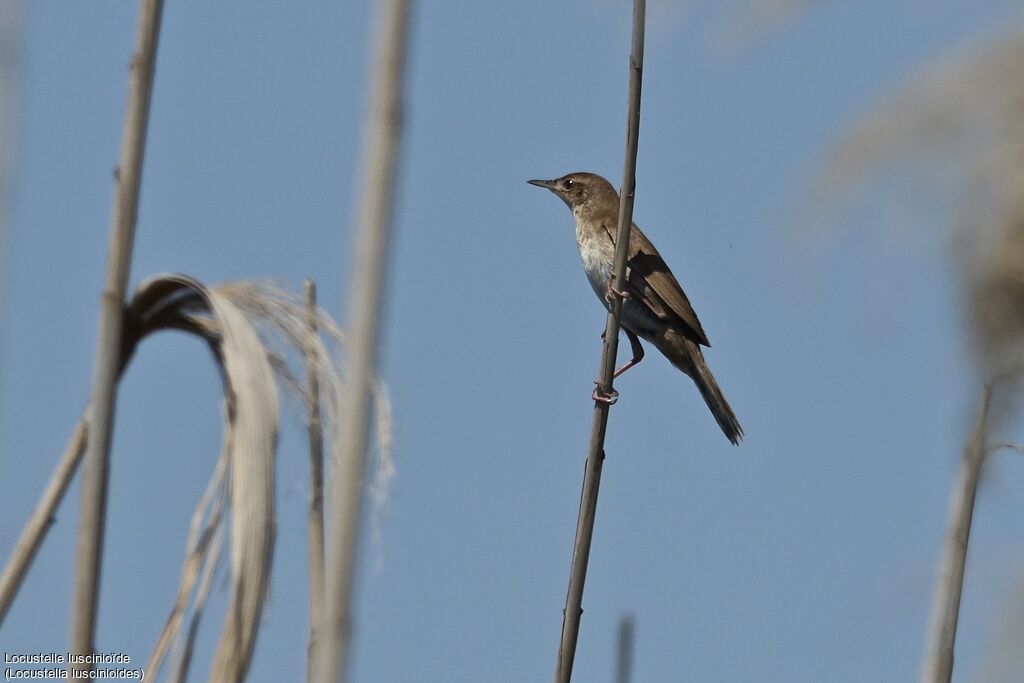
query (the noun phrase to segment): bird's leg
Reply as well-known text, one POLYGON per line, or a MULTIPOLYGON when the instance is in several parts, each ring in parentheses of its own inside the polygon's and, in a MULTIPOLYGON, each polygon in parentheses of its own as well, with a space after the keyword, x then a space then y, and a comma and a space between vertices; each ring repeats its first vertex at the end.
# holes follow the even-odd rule
MULTIPOLYGON (((614 372, 612 379, 616 378, 623 374, 628 370, 641 362, 644 356, 644 350, 637 335, 626 329, 622 328, 630 342, 633 355, 633 358, 614 372)), ((610 405, 615 403, 619 395, 617 391, 612 389, 608 394, 601 390, 601 383, 599 379, 593 382, 597 385, 592 393, 592 400, 604 402, 610 405)), ((602 333, 602 339, 605 339, 605 333, 602 333)))
POLYGON ((610 304, 614 295, 624 300, 630 297, 628 291, 615 289, 612 285, 615 278, 615 274, 610 274, 606 285, 605 300, 610 304))
POLYGON ((613 375, 613 379, 618 377, 623 374, 628 370, 641 362, 644 357, 644 350, 637 335, 627 329, 622 328, 630 342, 633 355, 632 359, 616 370, 613 375))

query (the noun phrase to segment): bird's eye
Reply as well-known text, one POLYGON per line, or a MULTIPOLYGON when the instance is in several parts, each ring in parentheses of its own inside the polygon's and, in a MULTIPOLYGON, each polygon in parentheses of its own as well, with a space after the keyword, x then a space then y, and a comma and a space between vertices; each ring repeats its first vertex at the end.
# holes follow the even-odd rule
POLYGON ((576 182, 572 179, 566 179, 563 184, 564 188, 568 190, 573 188, 576 182))

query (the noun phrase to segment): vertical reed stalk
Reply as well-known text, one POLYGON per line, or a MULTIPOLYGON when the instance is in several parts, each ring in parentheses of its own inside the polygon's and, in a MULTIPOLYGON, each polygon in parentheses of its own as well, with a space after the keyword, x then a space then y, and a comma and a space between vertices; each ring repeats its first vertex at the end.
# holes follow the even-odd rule
MULTIPOLYGON (((163 0, 142 0, 135 51, 131 63, 129 89, 122 135, 121 152, 117 175, 115 203, 109 237, 106 281, 101 302, 82 489, 82 504, 78 530, 70 649, 75 654, 86 655, 92 653, 97 614, 108 481, 109 455, 118 377, 121 366, 121 346, 124 321, 123 315, 137 215, 146 135, 154 76, 163 0)), ((76 672, 78 667, 71 665, 68 671, 76 672)))
POLYGON ((634 627, 633 619, 629 616, 625 616, 620 620, 618 633, 616 665, 616 683, 630 683, 631 677, 633 657, 634 627))
POLYGON ((315 681, 329 683, 345 679, 351 635, 351 615, 364 473, 367 456, 367 439, 384 296, 384 291, 402 127, 404 82, 411 6, 410 0, 383 0, 379 2, 371 80, 372 91, 361 172, 361 192, 357 216, 355 267, 350 285, 347 396, 341 431, 343 438, 332 478, 331 561, 323 634, 324 638, 315 681))
POLYGON ((944 544, 934 591, 931 621, 925 658, 920 679, 921 683, 947 683, 951 681, 954 659, 954 650, 958 618, 963 586, 968 545, 978 484, 986 452, 987 419, 991 401, 992 387, 986 384, 982 392, 977 416, 972 432, 965 445, 963 456, 950 501, 949 524, 944 544))
MULTIPOLYGON (((556 683, 570 683, 582 612, 582 599, 593 531, 604 454, 604 443, 610 404, 596 400, 573 551, 572 564, 563 620, 555 679, 556 683)), ((613 272, 617 283, 624 283, 635 188, 635 172, 638 142, 645 26, 645 0, 634 0, 628 103, 627 135, 613 272)), ((613 296, 606 322, 598 388, 606 393, 611 393, 617 352, 622 300, 613 296)))
MULTIPOLYGON (((6 322, 7 296, 6 287, 8 279, 7 237, 11 200, 12 172, 14 159, 12 143, 17 122, 15 115, 19 108, 18 103, 21 69, 21 49, 24 8, 20 2, 0 3, 0 331, 0 354, 4 348, 6 331, 14 328, 14 322, 6 322)), ((0 362, 0 386, 3 386, 3 364, 0 362)))
MULTIPOLYGON (((308 416, 308 430, 310 465, 310 499, 308 516, 310 627, 307 657, 307 677, 312 683, 314 672, 314 663, 318 655, 325 597, 323 488, 323 436, 320 406, 319 373, 316 356, 309 347, 306 353, 308 416)), ((307 309, 307 323, 310 342, 317 336, 317 300, 315 283, 311 280, 305 280, 305 297, 307 309)))

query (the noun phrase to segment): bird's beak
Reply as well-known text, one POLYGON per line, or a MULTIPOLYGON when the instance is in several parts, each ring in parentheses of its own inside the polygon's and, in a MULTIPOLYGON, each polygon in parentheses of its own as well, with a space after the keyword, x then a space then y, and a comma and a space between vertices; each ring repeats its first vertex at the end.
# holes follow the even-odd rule
POLYGON ((535 179, 531 180, 527 180, 528 184, 547 189, 554 191, 557 183, 553 180, 544 180, 535 179))

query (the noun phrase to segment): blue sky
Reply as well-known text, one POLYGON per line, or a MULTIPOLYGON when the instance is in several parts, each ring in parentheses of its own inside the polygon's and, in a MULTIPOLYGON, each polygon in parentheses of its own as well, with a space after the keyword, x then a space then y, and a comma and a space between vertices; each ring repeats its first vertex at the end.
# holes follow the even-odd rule
MULTIPOLYGON (((937 57, 1021 20, 1012 2, 821 3, 737 56, 715 50, 721 15, 705 6, 652 0, 649 16, 635 217, 682 282, 714 345, 706 357, 748 435, 739 449, 726 442, 690 382, 655 353, 616 384, 623 397, 613 409, 576 668, 577 681, 611 680, 616 622, 626 612, 636 619, 635 680, 900 681, 917 675, 951 481, 978 391, 963 332, 948 230, 932 225, 894 232, 873 224, 883 211, 796 229, 789 221, 836 138, 882 97, 937 57)), ((366 544, 360 579, 352 681, 524 681, 550 678, 557 648, 604 318, 581 269, 566 207, 524 180, 587 169, 620 181, 630 17, 628 3, 576 0, 563 3, 424 3, 416 7, 406 133, 381 364, 395 407, 397 476, 379 545, 366 544)), ((364 108, 369 4, 263 2, 166 4, 131 283, 164 270, 184 272, 207 282, 269 276, 298 290, 304 277, 317 279, 323 305, 340 315, 349 265, 348 238, 364 108)), ((45 3, 27 6, 7 256, 0 397, 0 549, 6 554, 45 483, 87 398, 129 58, 136 25, 136 3, 45 3)), ((220 442, 219 379, 204 347, 171 333, 145 342, 122 383, 116 424, 98 647, 146 660, 175 592, 189 516, 212 469, 220 442)), ((956 672, 979 674, 1024 579, 1024 524, 1017 505, 1024 472, 1011 456, 1000 456, 982 484, 963 605, 956 672)), ((250 680, 298 680, 305 672, 305 453, 300 410, 291 404, 278 456, 279 521, 273 586, 250 680)), ((0 635, 5 653, 66 647, 78 488, 77 479, 0 635)), ((220 622, 214 610, 203 631, 210 641, 220 622)))

